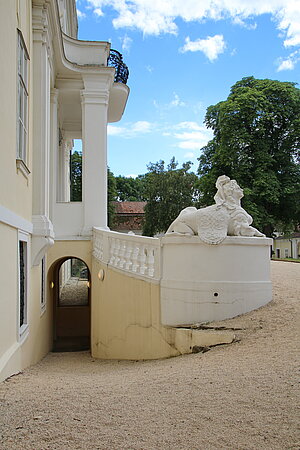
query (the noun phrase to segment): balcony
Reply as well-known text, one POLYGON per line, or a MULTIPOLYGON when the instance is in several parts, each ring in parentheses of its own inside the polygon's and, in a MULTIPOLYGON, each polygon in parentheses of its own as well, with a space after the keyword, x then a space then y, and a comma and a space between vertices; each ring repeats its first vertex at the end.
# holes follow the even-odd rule
POLYGON ((129 73, 128 67, 126 65, 123 61, 123 58, 121 53, 115 50, 111 49, 110 52, 107 63, 107 66, 115 68, 115 77, 114 82, 119 83, 127 84, 129 73))

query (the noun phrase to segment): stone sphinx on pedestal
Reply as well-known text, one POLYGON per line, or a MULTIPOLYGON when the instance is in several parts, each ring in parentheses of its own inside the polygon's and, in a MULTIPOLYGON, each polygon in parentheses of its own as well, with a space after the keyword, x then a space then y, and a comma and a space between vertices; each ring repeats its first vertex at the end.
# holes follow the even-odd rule
POLYGON ((161 320, 164 325, 173 326, 191 325, 195 323, 226 319, 255 309, 269 302, 273 296, 270 278, 270 248, 273 240, 266 237, 255 228, 251 226, 252 218, 241 206, 243 191, 234 180, 222 174, 216 181, 217 192, 214 198, 216 204, 198 210, 193 207, 185 208, 173 222, 162 239, 163 253, 161 288, 161 320))
POLYGON ((217 179, 216 186, 218 190, 214 198, 216 204, 208 207, 197 210, 195 207, 188 207, 182 210, 179 215, 172 223, 166 233, 177 233, 185 235, 193 235, 197 234, 203 242, 210 244, 219 244, 228 236, 235 236, 264 237, 266 236, 250 225, 253 219, 241 206, 241 199, 243 196, 243 191, 235 180, 231 180, 226 175, 222 175, 217 179))

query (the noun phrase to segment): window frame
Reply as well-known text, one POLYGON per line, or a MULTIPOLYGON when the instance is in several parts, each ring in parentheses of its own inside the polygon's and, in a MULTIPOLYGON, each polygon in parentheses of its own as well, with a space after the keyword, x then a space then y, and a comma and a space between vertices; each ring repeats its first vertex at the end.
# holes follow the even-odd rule
POLYGON ((17 121, 16 126, 17 132, 16 157, 18 165, 26 174, 30 173, 27 167, 28 151, 27 153, 28 141, 28 122, 29 116, 28 112, 29 92, 28 82, 29 78, 29 56, 21 30, 17 29, 18 36, 17 41, 17 121))
POLYGON ((45 314, 47 302, 46 283, 46 256, 45 254, 41 261, 41 278, 40 280, 41 284, 40 307, 41 312, 40 310, 41 315, 45 314))
POLYGON ((28 310, 29 288, 29 255, 30 251, 29 246, 30 237, 29 234, 19 230, 18 233, 18 271, 17 269, 18 277, 18 312, 17 316, 18 324, 18 340, 24 340, 28 334, 29 323, 28 322, 28 310), (24 247, 24 265, 23 274, 24 272, 23 289, 21 284, 21 257, 20 246, 21 242, 24 247), (23 291, 24 298, 23 313, 24 316, 21 324, 21 288, 23 291))

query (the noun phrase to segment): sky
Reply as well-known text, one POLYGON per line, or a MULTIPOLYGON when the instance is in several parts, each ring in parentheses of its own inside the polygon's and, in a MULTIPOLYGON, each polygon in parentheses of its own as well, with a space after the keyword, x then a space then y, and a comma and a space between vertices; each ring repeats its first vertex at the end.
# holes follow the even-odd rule
POLYGON ((85 40, 111 41, 111 48, 120 51, 129 70, 128 84, 130 92, 126 108, 121 121, 108 125, 108 164, 114 175, 135 176, 146 173, 148 164, 163 160, 168 164, 174 155, 179 164, 190 160, 193 164, 192 170, 197 172, 200 150, 212 137, 212 133, 203 123, 207 107, 227 99, 232 86, 244 77, 251 76, 261 79, 266 78, 300 83, 300 0, 76 0, 79 27, 78 38, 85 40))

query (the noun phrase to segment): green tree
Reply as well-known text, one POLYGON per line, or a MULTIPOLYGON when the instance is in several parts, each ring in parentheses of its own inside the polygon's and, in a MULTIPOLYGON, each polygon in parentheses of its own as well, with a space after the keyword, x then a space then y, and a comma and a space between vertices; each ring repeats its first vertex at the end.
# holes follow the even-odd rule
POLYGON ((269 236, 277 229, 285 230, 294 227, 300 220, 300 180, 299 157, 300 131, 300 92, 295 83, 274 81, 267 79, 259 80, 252 77, 247 77, 236 83, 232 88, 228 99, 208 108, 205 118, 206 125, 214 131, 214 137, 202 150, 198 172, 200 176, 199 185, 201 193, 200 202, 202 206, 210 204, 216 191, 215 182, 218 176, 223 174, 236 179, 244 191, 243 207, 254 217, 254 225, 269 236))
POLYGON ((107 220, 109 228, 113 227, 115 216, 115 210, 113 202, 116 201, 117 197, 116 183, 116 179, 113 174, 108 167, 107 170, 107 220))
POLYGON ((145 201, 145 175, 140 175, 135 178, 131 177, 127 177, 119 175, 116 179, 116 183, 117 197, 119 201, 145 201))
POLYGON ((70 155, 70 177, 71 181, 70 192, 70 201, 74 202, 78 201, 81 202, 82 200, 82 152, 75 151, 75 152, 70 155))
POLYGON ((150 163, 148 166, 148 172, 145 176, 145 192, 147 204, 145 207, 145 219, 143 231, 143 235, 151 236, 160 232, 165 232, 171 223, 183 208, 193 205, 198 198, 198 192, 195 186, 198 177, 193 173, 189 171, 192 164, 191 162, 184 163, 181 168, 177 168, 178 164, 173 157, 166 169, 164 161, 160 161, 156 163, 150 163))

